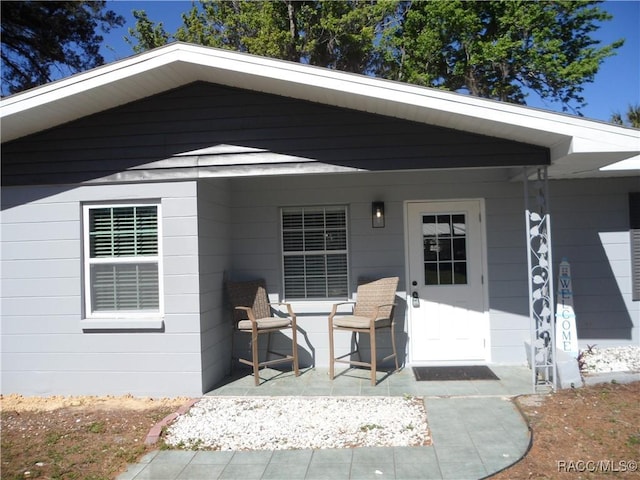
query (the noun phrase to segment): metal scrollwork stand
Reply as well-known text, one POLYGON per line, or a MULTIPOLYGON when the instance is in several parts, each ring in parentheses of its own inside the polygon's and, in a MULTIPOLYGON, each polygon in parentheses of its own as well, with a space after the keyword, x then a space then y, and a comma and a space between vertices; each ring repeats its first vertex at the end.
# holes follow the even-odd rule
POLYGON ((524 177, 527 239, 529 290, 529 303, 531 334, 530 357, 534 394, 557 388, 557 374, 555 348, 554 302, 553 273, 547 170, 545 166, 536 170, 536 177, 533 182, 528 179, 530 172, 525 168, 524 177))

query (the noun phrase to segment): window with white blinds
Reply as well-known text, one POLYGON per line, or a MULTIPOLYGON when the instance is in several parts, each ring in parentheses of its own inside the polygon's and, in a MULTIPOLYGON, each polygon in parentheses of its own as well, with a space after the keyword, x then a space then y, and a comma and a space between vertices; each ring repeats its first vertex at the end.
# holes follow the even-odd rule
POLYGON ((327 206, 323 207, 282 208, 282 243, 285 298, 289 299, 332 298, 346 298, 348 294, 348 278, 347 213, 345 206, 327 206))
POLYGON ((161 309, 159 205, 142 204, 138 205, 84 206, 85 249, 85 279, 86 313, 87 317, 111 315, 119 313, 159 313, 161 309))

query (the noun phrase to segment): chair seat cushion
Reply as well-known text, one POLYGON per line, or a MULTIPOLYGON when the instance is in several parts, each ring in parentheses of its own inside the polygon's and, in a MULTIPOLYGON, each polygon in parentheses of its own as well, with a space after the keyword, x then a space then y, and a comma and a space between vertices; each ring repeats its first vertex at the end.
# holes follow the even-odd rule
MULTIPOLYGON (((363 316, 347 315, 349 316, 334 317, 333 322, 334 327, 350 328, 361 328, 363 329, 370 328, 370 318, 363 316)), ((386 327, 390 326, 390 322, 391 322, 389 318, 384 318, 376 320, 375 325, 376 328, 386 327)))
MULTIPOLYGON (((267 318, 256 319, 257 327, 259 329, 282 328, 287 327, 291 325, 291 319, 287 318, 267 317, 267 318)), ((238 322, 238 330, 252 330, 252 324, 251 320, 242 320, 238 322)))

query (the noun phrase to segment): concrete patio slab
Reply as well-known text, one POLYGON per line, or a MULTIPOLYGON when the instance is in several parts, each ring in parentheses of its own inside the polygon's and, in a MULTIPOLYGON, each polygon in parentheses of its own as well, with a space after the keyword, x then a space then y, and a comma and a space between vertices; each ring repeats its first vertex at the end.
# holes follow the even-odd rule
POLYGON ((290 372, 267 370, 262 372, 263 382, 257 388, 253 384, 253 377, 247 372, 230 379, 206 395, 261 396, 305 396, 324 395, 343 396, 374 395, 391 396, 414 395, 424 398, 433 444, 429 446, 406 447, 263 451, 241 451, 235 452, 166 450, 153 452, 128 468, 116 480, 256 479, 299 480, 380 479, 477 479, 486 477, 515 463, 527 452, 530 442, 528 426, 511 400, 514 396, 532 393, 530 370, 525 367, 491 365, 500 380, 417 382, 410 368, 389 375, 379 372, 377 386, 370 387, 369 370, 345 370, 331 382, 325 369, 305 369, 298 378, 290 372))

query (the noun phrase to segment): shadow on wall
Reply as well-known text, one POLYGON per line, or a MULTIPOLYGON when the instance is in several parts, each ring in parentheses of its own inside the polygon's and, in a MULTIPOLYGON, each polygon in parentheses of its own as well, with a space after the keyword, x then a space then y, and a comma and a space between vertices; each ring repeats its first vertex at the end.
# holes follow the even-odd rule
POLYGON ((565 256, 571 265, 572 283, 578 340, 589 343, 608 342, 622 345, 638 338, 640 326, 639 303, 632 302, 631 269, 629 192, 637 189, 640 185, 640 178, 629 178, 624 181, 620 179, 581 180, 569 183, 558 183, 551 185, 557 192, 557 198, 552 207, 556 211, 555 220, 554 255, 557 263, 565 256))
MULTIPOLYGON (((581 243, 577 245, 565 246, 566 232, 559 231, 557 237, 559 245, 554 247, 555 279, 557 279, 557 265, 564 256, 570 264, 573 295, 573 304, 576 320, 578 339, 583 341, 614 340, 622 340, 629 341, 633 339, 633 329, 640 327, 634 323, 624 299, 631 287, 629 252, 628 231, 591 232, 581 237, 581 243)), ((555 292, 557 296, 558 284, 555 292)))

